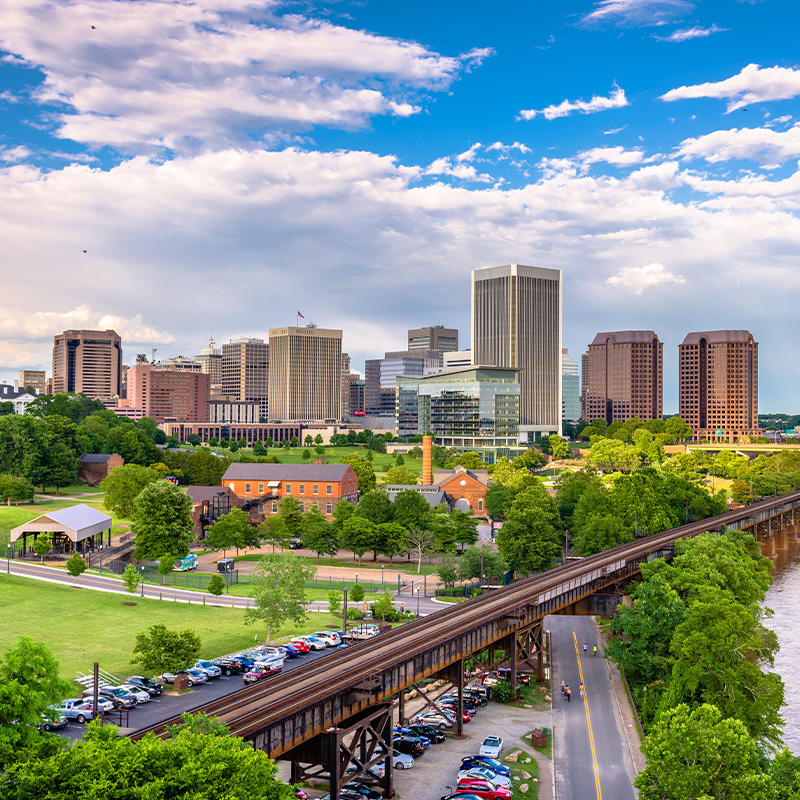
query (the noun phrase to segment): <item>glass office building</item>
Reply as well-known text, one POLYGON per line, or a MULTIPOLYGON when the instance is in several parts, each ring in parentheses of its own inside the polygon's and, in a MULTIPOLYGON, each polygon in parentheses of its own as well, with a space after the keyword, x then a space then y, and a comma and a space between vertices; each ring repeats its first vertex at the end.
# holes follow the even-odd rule
POLYGON ((399 436, 411 436, 431 430, 437 444, 460 451, 477 451, 489 464, 503 456, 510 456, 517 447, 519 436, 519 410, 520 388, 516 369, 487 366, 467 366, 425 376, 397 376, 396 422, 399 436))

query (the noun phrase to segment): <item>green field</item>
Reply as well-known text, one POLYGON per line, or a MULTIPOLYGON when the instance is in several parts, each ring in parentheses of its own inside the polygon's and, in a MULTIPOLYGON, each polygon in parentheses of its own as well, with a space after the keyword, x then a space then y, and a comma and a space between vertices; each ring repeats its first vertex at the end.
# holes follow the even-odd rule
MULTIPOLYGON (((244 648, 266 635, 265 626, 246 626, 243 621, 244 612, 240 610, 169 602, 117 595, 57 585, 35 580, 0 574, 0 607, 6 610, 0 626, 0 657, 24 634, 47 645, 59 661, 63 678, 74 679, 77 671, 88 672, 96 659, 103 669, 120 678, 140 672, 130 660, 136 633, 157 622, 173 629, 191 628, 201 637, 203 657, 215 657, 244 648), (135 606, 126 606, 123 602, 136 602, 135 606)), ((289 624, 273 635, 273 639, 291 634, 304 633, 339 625, 340 619, 333 621, 328 613, 309 613, 303 625, 289 624)))
MULTIPOLYGON (((326 447, 324 455, 318 457, 313 446, 308 448, 311 453, 311 461, 318 459, 337 464, 342 457, 353 455, 365 457, 368 450, 363 446, 326 447)), ((269 454, 277 457, 281 463, 305 463, 302 457, 303 447, 298 447, 287 450, 282 448, 269 448, 269 454)), ((372 451, 373 460, 372 464, 376 473, 384 472, 394 465, 396 456, 372 451)), ((415 474, 421 474, 422 466, 422 460, 403 456, 404 460, 403 466, 415 474)))

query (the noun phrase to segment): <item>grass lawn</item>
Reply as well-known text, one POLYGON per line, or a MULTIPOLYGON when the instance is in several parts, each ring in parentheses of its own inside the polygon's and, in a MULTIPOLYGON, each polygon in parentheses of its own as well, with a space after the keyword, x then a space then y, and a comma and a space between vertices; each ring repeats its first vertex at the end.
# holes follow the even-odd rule
MULTIPOLYGON (((318 457, 313 446, 308 448, 311 453, 311 460, 320 459, 324 460, 328 463, 338 463, 341 458, 346 456, 355 455, 366 457, 367 447, 361 446, 325 447, 325 454, 318 457)), ((287 450, 282 448, 269 448, 269 454, 277 457, 281 463, 305 463, 302 457, 304 446, 287 450)), ((373 458, 372 465, 376 473, 385 472, 395 464, 396 455, 388 454, 371 451, 373 458)), ((404 465, 409 471, 419 475, 422 469, 422 460, 404 456, 404 465)))
POLYGON ((512 778, 512 797, 517 798, 523 798, 527 800, 537 800, 539 783, 532 778, 538 778, 538 765, 530 752, 519 748, 514 748, 511 754, 517 754, 517 761, 510 761, 507 755, 503 760, 510 769, 512 778), (521 786, 527 786, 527 792, 521 792, 521 786), (526 778, 525 772, 531 777, 526 778))
MULTIPOLYGON (((5 614, 0 629, 0 657, 23 635, 29 635, 47 645, 59 660, 63 678, 74 679, 77 671, 88 672, 96 659, 105 670, 121 679, 140 670, 130 661, 136 633, 159 622, 171 629, 192 629, 201 637, 203 657, 215 657, 244 648, 266 635, 266 627, 260 624, 245 626, 242 610, 176 603, 132 597, 135 606, 122 605, 129 600, 123 596, 62 586, 0 573, 0 608, 13 609, 14 614, 5 614)), ((329 614, 309 613, 304 624, 289 623, 273 635, 273 639, 280 637, 340 626, 329 614)))

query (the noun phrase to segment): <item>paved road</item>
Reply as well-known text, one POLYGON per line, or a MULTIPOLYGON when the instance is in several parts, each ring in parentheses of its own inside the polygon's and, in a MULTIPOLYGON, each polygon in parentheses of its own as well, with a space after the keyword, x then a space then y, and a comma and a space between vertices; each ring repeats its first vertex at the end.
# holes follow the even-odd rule
POLYGON ((592 654, 592 647, 600 644, 594 617, 549 616, 545 621, 545 628, 551 631, 553 704, 554 725, 559 734, 555 737, 554 750, 558 798, 577 800, 634 800, 635 795, 629 770, 630 764, 606 666, 601 651, 595 658, 592 654), (572 689, 571 702, 561 699, 559 686, 562 680, 572 689), (581 701, 579 694, 582 674, 586 691, 585 701, 581 701), (588 656, 583 655, 583 643, 588 643, 588 656))

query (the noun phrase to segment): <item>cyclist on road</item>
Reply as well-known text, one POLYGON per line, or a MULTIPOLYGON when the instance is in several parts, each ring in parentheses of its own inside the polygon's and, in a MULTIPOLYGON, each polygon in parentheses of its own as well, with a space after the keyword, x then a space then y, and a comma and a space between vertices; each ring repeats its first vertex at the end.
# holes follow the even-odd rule
POLYGON ((596 644, 593 648, 593 656, 596 657, 597 653, 597 648, 596 644))
POLYGON ((583 652, 585 656, 587 653, 588 647, 587 643, 584 643, 583 648, 583 652))

